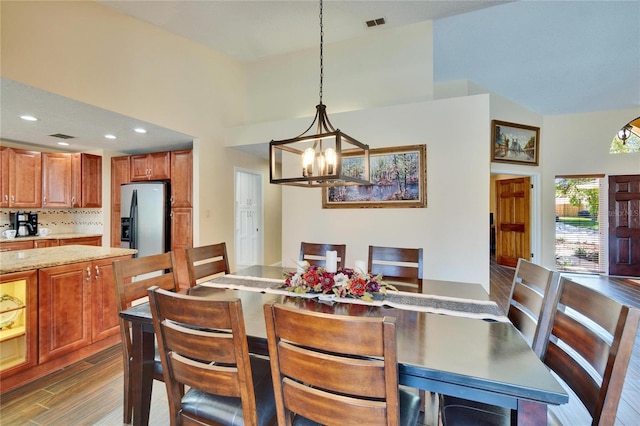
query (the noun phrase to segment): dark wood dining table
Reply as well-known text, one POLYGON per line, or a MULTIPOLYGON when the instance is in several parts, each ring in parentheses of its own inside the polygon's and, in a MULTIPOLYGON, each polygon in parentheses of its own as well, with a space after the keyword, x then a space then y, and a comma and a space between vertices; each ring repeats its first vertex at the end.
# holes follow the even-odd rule
MULTIPOLYGON (((511 323, 428 313, 414 310, 346 303, 328 303, 312 299, 242 290, 220 289, 201 285, 190 289, 190 294, 216 298, 241 298, 249 348, 252 353, 268 355, 263 308, 264 303, 278 302, 301 309, 356 316, 391 316, 396 318, 399 380, 401 384, 428 391, 456 396, 510 408, 516 411, 518 425, 546 425, 547 404, 563 404, 568 402, 568 395, 536 355, 511 323)), ((144 425, 148 423, 153 375, 154 339, 152 319, 148 303, 144 303, 120 312, 121 317, 132 323, 133 360, 132 369, 138 380, 132 380, 134 400, 133 425, 144 425)), ((424 292, 435 295, 489 301, 488 295, 481 285, 433 280, 423 280, 424 292)), ((234 273, 245 277, 282 278, 283 269, 278 267, 255 266, 234 273)))

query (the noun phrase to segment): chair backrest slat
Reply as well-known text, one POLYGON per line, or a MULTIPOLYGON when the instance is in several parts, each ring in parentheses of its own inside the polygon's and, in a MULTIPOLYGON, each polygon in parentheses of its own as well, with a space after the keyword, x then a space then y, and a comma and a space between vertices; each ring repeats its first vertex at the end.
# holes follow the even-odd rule
POLYGON ((230 270, 226 247, 226 242, 204 246, 191 248, 186 248, 186 258, 190 282, 190 286, 192 287, 205 280, 220 274, 229 274, 230 270))
POLYGON ((311 265, 315 265, 325 267, 326 265, 326 251, 337 251, 337 267, 342 268, 346 266, 345 260, 346 252, 346 244, 331 244, 315 243, 301 242, 299 261, 307 261, 311 265))
POLYGON ((397 425, 399 421, 399 401, 395 325, 395 318, 381 318, 354 317, 300 310, 277 304, 267 304, 264 308, 279 424, 288 424, 290 413, 295 413, 317 423, 329 425, 360 425, 365 418, 368 425, 397 425))
POLYGON ((536 354, 540 357, 542 353, 551 322, 551 314, 554 309, 553 304, 557 292, 558 280, 558 274, 549 269, 520 258, 517 265, 513 280, 507 313, 507 316, 531 346, 536 354))
POLYGON ((614 425, 617 409, 640 320, 640 310, 622 304, 594 290, 579 284, 566 277, 562 277, 559 282, 559 288, 555 299, 557 306, 552 317, 552 326, 549 332, 542 359, 576 394, 592 417, 594 425, 614 425))
POLYGON ((384 280, 397 287, 399 290, 422 293, 423 261, 423 248, 402 248, 373 246, 369 246, 368 263, 369 272, 375 275, 382 274, 384 280))

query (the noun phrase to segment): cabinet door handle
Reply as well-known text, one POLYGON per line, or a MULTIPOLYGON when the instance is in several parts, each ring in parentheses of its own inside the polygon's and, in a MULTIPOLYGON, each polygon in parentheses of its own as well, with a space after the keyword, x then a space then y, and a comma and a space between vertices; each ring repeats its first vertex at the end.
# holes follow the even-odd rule
POLYGON ((88 283, 89 282, 91 281, 91 271, 89 266, 88 265, 86 269, 87 271, 87 275, 86 279, 88 283))
POLYGON ((11 204, 15 203, 15 196, 13 195, 11 195, 11 204))
POLYGON ((4 201, 7 202, 8 202, 8 195, 5 194, 4 197, 4 201))
POLYGON ((74 203, 75 205, 75 196, 72 196, 72 201, 71 199, 73 205, 74 203))
POLYGON ((43 197, 43 204, 46 205, 47 201, 46 202, 46 197, 47 196, 43 197))
POLYGON ((98 266, 96 264, 95 269, 95 279, 96 281, 99 280, 100 275, 100 271, 98 266))

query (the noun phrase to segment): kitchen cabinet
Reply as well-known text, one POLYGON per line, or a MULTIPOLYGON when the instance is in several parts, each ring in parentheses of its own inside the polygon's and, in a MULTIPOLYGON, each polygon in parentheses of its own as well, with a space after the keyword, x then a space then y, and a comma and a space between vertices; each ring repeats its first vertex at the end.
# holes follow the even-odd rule
POLYGON ((34 248, 34 240, 20 241, 16 241, 15 239, 10 241, 3 241, 0 245, 0 251, 14 251, 32 249, 34 248))
POLYGON ((86 237, 68 238, 60 239, 58 246, 73 245, 79 245, 98 246, 102 246, 102 237, 98 236, 94 236, 90 237, 86 237))
POLYGON ((0 147, 0 188, 2 191, 0 207, 17 208, 41 208, 42 175, 41 170, 41 153, 33 151, 4 147, 0 147))
POLYGON ((113 261, 130 257, 126 256, 77 263, 40 269, 38 273, 38 295, 39 311, 38 338, 39 346, 38 363, 44 363, 119 333, 119 323, 112 265, 113 261))
POLYGON ((33 240, 33 248, 39 248, 54 247, 59 246, 59 240, 55 239, 40 239, 36 240, 33 240))
POLYGON ((0 277, 0 380, 18 372, 32 368, 37 362, 37 271, 27 271, 1 275, 0 277))
POLYGON ((171 208, 177 208, 192 207, 192 177, 193 171, 192 150, 171 151, 171 208))
POLYGON ((131 170, 130 180, 133 181, 162 180, 171 178, 170 171, 170 152, 158 152, 156 153, 134 155, 130 157, 130 172, 131 170))
POLYGON ((102 156, 82 153, 75 153, 71 155, 71 207, 90 208, 98 208, 102 207, 102 156))
POLYGON ((122 157, 112 157, 111 160, 111 235, 110 239, 112 247, 120 247, 120 210, 121 202, 120 185, 130 182, 130 156, 124 156, 122 157))
POLYGON ((62 208, 71 207, 72 203, 71 179, 72 161, 71 155, 66 153, 60 153, 46 152, 41 154, 42 168, 42 208, 62 208))

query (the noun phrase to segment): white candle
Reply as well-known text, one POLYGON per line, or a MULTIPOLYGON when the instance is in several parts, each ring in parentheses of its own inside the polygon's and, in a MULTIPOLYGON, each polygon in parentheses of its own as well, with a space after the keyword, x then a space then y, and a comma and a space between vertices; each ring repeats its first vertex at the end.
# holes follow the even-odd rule
POLYGON ((337 272, 337 251, 327 251, 326 254, 326 268, 327 272, 329 272, 333 273, 337 272))
POLYGON ((363 260, 356 260, 354 266, 355 271, 364 274, 368 273, 367 272, 367 262, 363 260))

